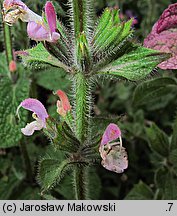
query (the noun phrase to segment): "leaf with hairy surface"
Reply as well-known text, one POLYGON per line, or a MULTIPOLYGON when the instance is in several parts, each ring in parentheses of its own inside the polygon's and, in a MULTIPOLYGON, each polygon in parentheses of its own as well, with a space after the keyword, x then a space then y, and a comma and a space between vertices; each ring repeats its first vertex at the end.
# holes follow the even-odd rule
POLYGON ((99 70, 96 74, 103 75, 111 75, 120 78, 125 78, 129 80, 134 81, 140 80, 146 78, 158 64, 168 57, 168 55, 167 54, 163 54, 157 51, 134 45, 134 50, 130 52, 125 54, 116 60, 112 62, 107 66, 99 70))
POLYGON ((18 146, 18 143, 22 137, 22 134, 20 129, 24 127, 26 122, 27 117, 27 113, 23 110, 20 114, 21 119, 17 125, 17 123, 16 110, 19 105, 24 99, 28 97, 29 93, 29 79, 25 77, 25 73, 21 72, 19 72, 19 76, 20 76, 17 82, 18 83, 13 84, 11 79, 6 75, 2 75, 0 78, 0 135, 1 139, 0 148, 7 148, 15 146, 18 146))
POLYGON ((172 92, 177 93, 177 82, 174 78, 166 77, 161 77, 163 78, 158 78, 153 80, 149 80, 142 83, 137 86, 134 92, 133 97, 133 104, 134 106, 138 106, 156 103, 161 99, 162 100, 165 102, 169 100, 168 99, 172 92))

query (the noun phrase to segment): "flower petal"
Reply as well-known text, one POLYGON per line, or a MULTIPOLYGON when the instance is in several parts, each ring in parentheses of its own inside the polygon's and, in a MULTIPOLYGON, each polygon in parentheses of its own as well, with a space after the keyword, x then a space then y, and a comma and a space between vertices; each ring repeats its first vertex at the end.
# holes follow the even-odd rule
POLYGON ((11 24, 15 23, 18 19, 20 19, 24 22, 28 22, 33 21, 37 23, 42 23, 42 17, 30 10, 22 1, 16 0, 12 0, 8 1, 5 1, 3 2, 4 12, 5 13, 4 18, 4 22, 5 22, 11 25, 11 24))
POLYGON ((56 32, 53 32, 51 35, 51 42, 55 43, 55 41, 56 43, 58 39, 59 41, 60 35, 60 34, 56 32))
POLYGON ((56 24, 57 21, 55 9, 52 3, 53 2, 47 1, 45 5, 45 12, 47 20, 50 30, 51 33, 56 32, 56 27, 57 29, 56 24))
POLYGON ((13 7, 20 7, 25 10, 26 8, 27 10, 27 6, 21 1, 19 0, 4 0, 3 3, 3 7, 6 11, 13 7))
POLYGON ((126 152, 124 147, 117 146, 113 146, 109 153, 107 155, 105 159, 103 160, 102 161, 102 166, 108 170, 111 171, 118 173, 122 173, 124 170, 128 168, 128 165, 127 152, 126 152))
POLYGON ((110 124, 109 124, 104 133, 101 141, 101 145, 104 145, 114 140, 115 140, 121 136, 121 131, 117 125, 112 123, 110 124))
POLYGON ((22 107, 26 109, 31 111, 37 115, 38 119, 41 119, 45 126, 46 120, 47 117, 48 119, 48 114, 44 106, 39 100, 31 98, 27 98, 29 99, 26 99, 23 101, 21 103, 19 107, 19 108, 22 107))
POLYGON ((35 22, 29 22, 27 26, 27 32, 29 37, 34 40, 39 41, 48 40, 46 41, 50 40, 50 32, 40 24, 38 24, 35 22))
POLYGON ((57 92, 57 96, 58 95, 60 99, 64 110, 67 111, 71 110, 71 108, 70 103, 66 94, 64 94, 66 93, 61 90, 58 90, 57 92))
POLYGON ((24 135, 29 136, 31 136, 34 132, 36 130, 41 130, 44 126, 43 122, 41 121, 43 120, 38 119, 37 120, 30 123, 26 125, 26 127, 21 129, 21 131, 24 135))

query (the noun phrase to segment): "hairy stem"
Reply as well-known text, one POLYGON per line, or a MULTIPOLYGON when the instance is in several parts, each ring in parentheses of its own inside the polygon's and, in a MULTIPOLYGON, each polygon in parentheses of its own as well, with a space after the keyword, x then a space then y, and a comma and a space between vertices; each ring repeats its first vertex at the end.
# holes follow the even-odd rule
MULTIPOLYGON (((75 83, 74 87, 75 97, 75 113, 76 129, 76 133, 77 137, 81 142, 82 146, 84 142, 88 135, 88 131, 90 110, 90 90, 87 79, 86 81, 86 78, 82 72, 78 72, 75 76, 75 83)), ((81 167, 76 167, 74 171, 74 178, 73 183, 74 181, 75 194, 75 198, 81 200, 86 199, 88 190, 86 178, 87 170, 86 172, 86 167, 80 166, 81 167)))
POLYGON ((87 199, 86 194, 87 190, 87 186, 85 177, 86 175, 86 168, 84 167, 75 167, 74 172, 74 180, 73 184, 74 182, 75 195, 75 199, 78 200, 83 200, 87 199))
POLYGON ((10 27, 6 24, 5 23, 3 24, 4 34, 5 47, 7 60, 8 66, 9 64, 13 59, 13 52, 12 45, 11 36, 11 32, 10 27))
POLYGON ((78 72, 75 76, 75 85, 74 89, 75 93, 75 109, 76 127, 76 134, 78 139, 83 143, 87 135, 88 131, 88 122, 90 106, 90 90, 86 79, 83 73, 82 72, 78 72))

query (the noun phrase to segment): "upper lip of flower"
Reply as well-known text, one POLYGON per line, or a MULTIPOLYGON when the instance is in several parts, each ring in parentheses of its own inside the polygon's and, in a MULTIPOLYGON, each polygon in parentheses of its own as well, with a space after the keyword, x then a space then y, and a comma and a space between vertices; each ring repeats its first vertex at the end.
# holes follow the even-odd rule
POLYGON ((23 108, 33 112, 33 118, 37 121, 34 121, 29 124, 27 124, 25 128, 22 128, 22 132, 26 135, 32 135, 35 130, 41 130, 41 129, 46 127, 46 120, 49 116, 44 106, 39 100, 32 98, 28 98, 21 102, 21 103, 17 109, 17 115, 20 108, 20 107, 24 107, 23 108))

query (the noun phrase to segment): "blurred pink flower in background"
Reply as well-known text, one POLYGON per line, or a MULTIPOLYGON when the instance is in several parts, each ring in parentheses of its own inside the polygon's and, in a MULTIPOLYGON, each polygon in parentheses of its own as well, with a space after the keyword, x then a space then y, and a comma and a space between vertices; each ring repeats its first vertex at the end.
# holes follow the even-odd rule
POLYGON ((159 19, 154 25, 151 32, 144 41, 144 46, 150 48, 157 50, 159 50, 166 53, 171 53, 172 57, 158 65, 161 69, 177 69, 177 3, 173 4, 172 4, 164 11, 159 19))

